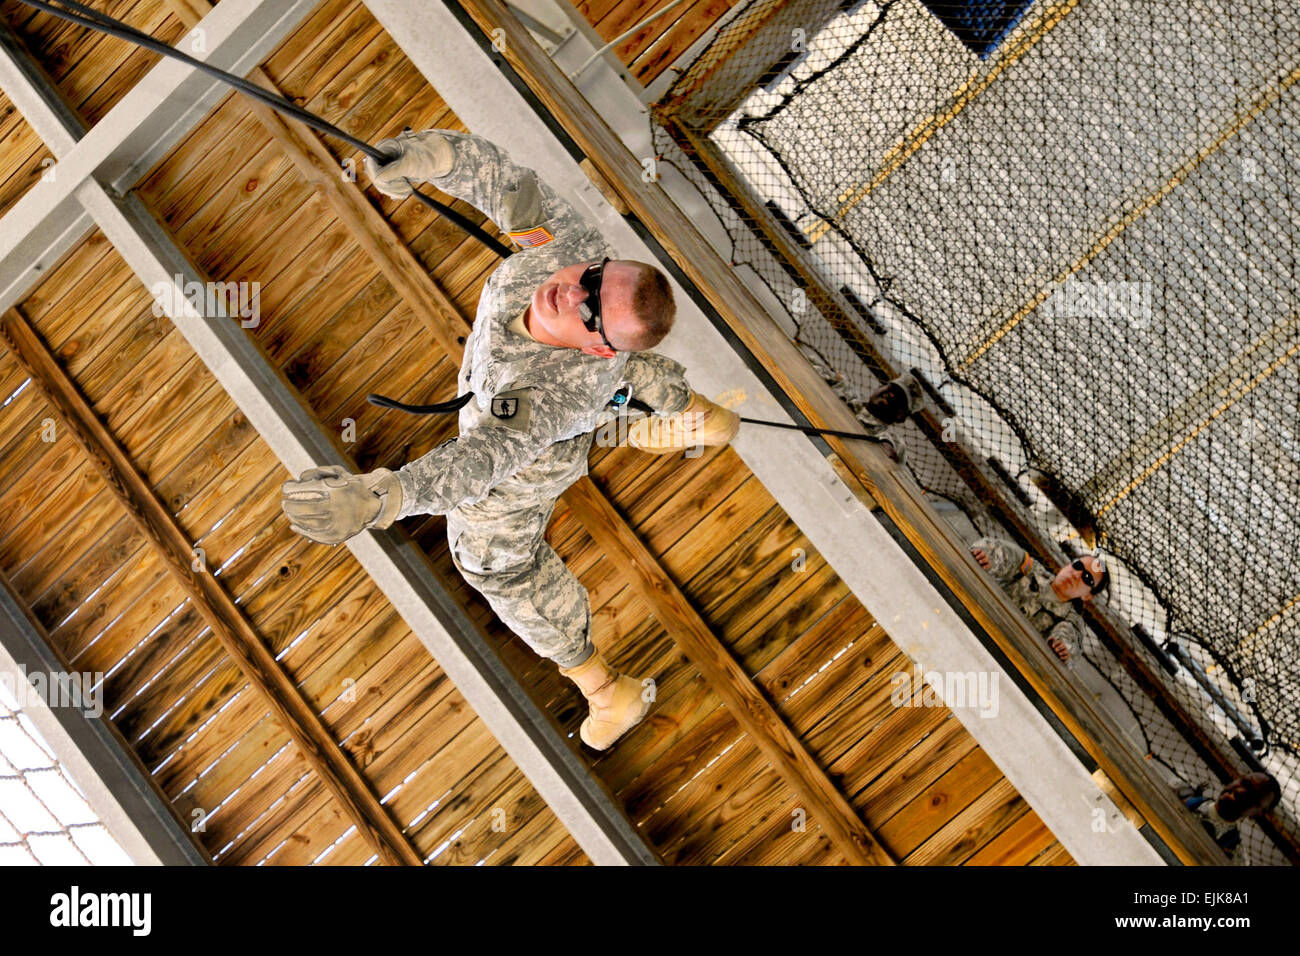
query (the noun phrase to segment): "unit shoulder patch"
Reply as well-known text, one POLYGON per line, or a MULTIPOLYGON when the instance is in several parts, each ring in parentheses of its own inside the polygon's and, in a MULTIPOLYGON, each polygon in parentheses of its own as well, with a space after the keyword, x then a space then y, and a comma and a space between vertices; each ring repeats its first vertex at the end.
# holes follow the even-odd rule
POLYGON ((520 431, 527 431, 531 417, 531 388, 519 388, 500 392, 491 399, 489 407, 490 414, 501 424, 520 431))
POLYGON ((492 414, 499 419, 507 419, 514 418, 517 413, 519 399, 515 398, 495 397, 492 403, 492 414))

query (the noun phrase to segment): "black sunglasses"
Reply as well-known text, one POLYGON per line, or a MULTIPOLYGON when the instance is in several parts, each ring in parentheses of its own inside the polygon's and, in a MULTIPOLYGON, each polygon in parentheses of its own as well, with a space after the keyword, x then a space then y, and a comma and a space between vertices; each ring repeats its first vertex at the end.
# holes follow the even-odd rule
POLYGON ((1076 559, 1071 563, 1071 567, 1080 573, 1081 579, 1086 586, 1095 591, 1097 583, 1092 574, 1086 568, 1084 562, 1080 559, 1076 559))
POLYGON ((579 279, 579 285, 588 292, 588 298, 578 305, 579 313, 587 330, 599 333, 604 344, 612 350, 616 351, 604 333, 601 312, 600 293, 604 268, 610 260, 606 258, 599 263, 588 266, 579 279))

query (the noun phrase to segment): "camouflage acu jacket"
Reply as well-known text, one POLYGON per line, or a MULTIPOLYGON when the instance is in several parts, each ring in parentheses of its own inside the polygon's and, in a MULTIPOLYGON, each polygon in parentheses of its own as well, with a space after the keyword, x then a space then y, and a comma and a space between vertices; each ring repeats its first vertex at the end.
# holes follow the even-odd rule
POLYGON ((515 165, 500 148, 476 135, 439 131, 455 148, 456 160, 449 174, 427 180, 436 187, 477 207, 522 245, 521 250, 504 261, 486 281, 467 343, 458 381, 460 395, 472 390, 474 397, 459 413, 460 435, 397 471, 404 498, 400 515, 447 512, 459 505, 479 501, 507 477, 532 484, 537 495, 556 496, 585 473, 592 431, 609 413, 609 404, 616 391, 628 384, 636 397, 663 415, 682 412, 690 398, 683 367, 653 352, 620 353, 609 359, 539 343, 508 328, 527 306, 536 287, 561 267, 615 256, 598 231, 532 171, 515 165))
POLYGON ((978 540, 970 547, 982 549, 989 557, 991 564, 989 571, 998 581, 1004 591, 1043 636, 1059 638, 1067 644, 1073 653, 1082 649, 1085 624, 1070 602, 1058 599, 1050 586, 1054 577, 1047 569, 1027 555, 1025 551, 1007 539, 990 536, 978 540))

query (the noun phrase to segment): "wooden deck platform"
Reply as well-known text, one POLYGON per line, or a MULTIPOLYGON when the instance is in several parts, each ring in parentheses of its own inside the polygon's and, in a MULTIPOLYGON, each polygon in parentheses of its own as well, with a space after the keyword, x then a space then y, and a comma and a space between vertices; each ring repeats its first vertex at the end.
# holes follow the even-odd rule
MULTIPOLYGON (((585 856, 348 551, 314 545, 290 532, 278 509, 278 487, 288 475, 102 234, 92 233, 16 308, 169 511, 216 582, 234 601, 422 859, 435 863, 583 863, 585 856)), ((888 854, 903 864, 1069 864, 1068 854, 946 708, 893 706, 894 675, 912 666, 732 451, 655 458, 627 449, 595 449, 590 466, 595 494, 613 508, 888 854)), ((106 709, 185 820, 205 820, 200 839, 218 863, 363 864, 376 852, 209 628, 155 546, 134 525, 93 460, 73 440, 50 399, 7 349, 0 358, 0 570, 42 623, 70 668, 105 673, 106 709)), ((252 333, 329 430, 355 429, 354 456, 363 467, 397 467, 454 434, 451 418, 414 418, 366 405, 368 390, 419 403, 453 394, 458 361, 343 224, 328 192, 308 177, 240 97, 230 96, 142 179, 136 194, 211 279, 259 283, 261 319, 252 333)), ((590 591, 595 640, 618 667, 656 680, 658 698, 650 719, 605 755, 583 754, 667 863, 842 863, 847 856, 808 807, 808 794, 775 770, 714 685, 681 649, 676 613, 650 599, 643 582, 588 533, 573 506, 560 504, 548 537, 590 591)), ((406 127, 462 127, 359 2, 326 0, 263 65, 279 90, 371 143, 406 127)), ((98 121, 153 62, 153 57, 5 1, 0 11, 88 125, 98 121)), ((365 195, 450 299, 466 328, 496 257, 415 202, 394 203, 367 189, 365 195)), ((573 739, 585 708, 576 690, 507 631, 452 569, 441 516, 402 522, 537 701, 573 739)), ((39 178, 46 150, 14 110, 0 103, 0 209, 12 204, 39 178)), ((95 5, 172 44, 185 34, 194 0, 97 0, 95 5)), ((600 32, 614 37, 650 8, 592 3, 586 11, 600 32)), ((700 0, 687 23, 665 26, 666 49, 689 46, 686 36, 727 7, 700 0)), ((645 37, 620 52, 647 81, 669 63, 645 37)), ((360 160, 327 142, 337 161, 360 160)))

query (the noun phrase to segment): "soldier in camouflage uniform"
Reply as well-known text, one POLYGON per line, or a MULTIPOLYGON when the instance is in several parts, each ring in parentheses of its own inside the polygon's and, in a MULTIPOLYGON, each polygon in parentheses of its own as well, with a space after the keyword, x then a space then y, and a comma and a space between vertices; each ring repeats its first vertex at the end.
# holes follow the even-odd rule
POLYGON ((1004 538, 989 536, 977 540, 969 549, 979 564, 996 578, 1006 594, 1031 622, 1061 659, 1068 662, 1075 647, 1081 648, 1086 626, 1072 602, 1089 600, 1109 587, 1109 575, 1101 559, 1094 555, 1088 555, 1066 565, 1055 576, 1012 542, 1004 538))
POLYGON ((1241 825, 1244 820, 1263 816, 1280 801, 1281 792, 1279 783, 1273 776, 1263 772, 1253 772, 1237 778, 1224 785, 1205 784, 1179 792, 1185 806, 1198 817, 1207 832, 1225 852, 1233 865, 1248 865, 1252 862, 1242 840, 1241 825), (1206 797, 1207 793, 1218 793, 1216 798, 1206 797))
POLYGON ((430 129, 378 144, 393 161, 367 167, 380 192, 393 197, 408 196, 422 180, 477 207, 506 231, 522 249, 502 262, 485 283, 460 370, 459 391, 474 396, 459 412, 459 436, 398 470, 353 476, 337 466, 310 470, 284 486, 282 503, 295 531, 333 545, 367 528, 385 528, 398 518, 425 513, 446 513, 451 556, 464 578, 484 595, 502 621, 579 686, 592 707, 580 735, 589 746, 602 750, 642 719, 649 708, 638 680, 613 672, 591 642, 588 594, 543 537, 558 496, 586 473, 593 428, 610 421, 612 400, 633 398, 655 412, 628 429, 628 442, 650 452, 730 441, 740 424, 737 415, 692 392, 678 363, 649 351, 667 334, 673 319, 672 291, 661 272, 643 263, 617 260, 599 232, 532 172, 516 165, 494 144, 472 135, 430 129))

